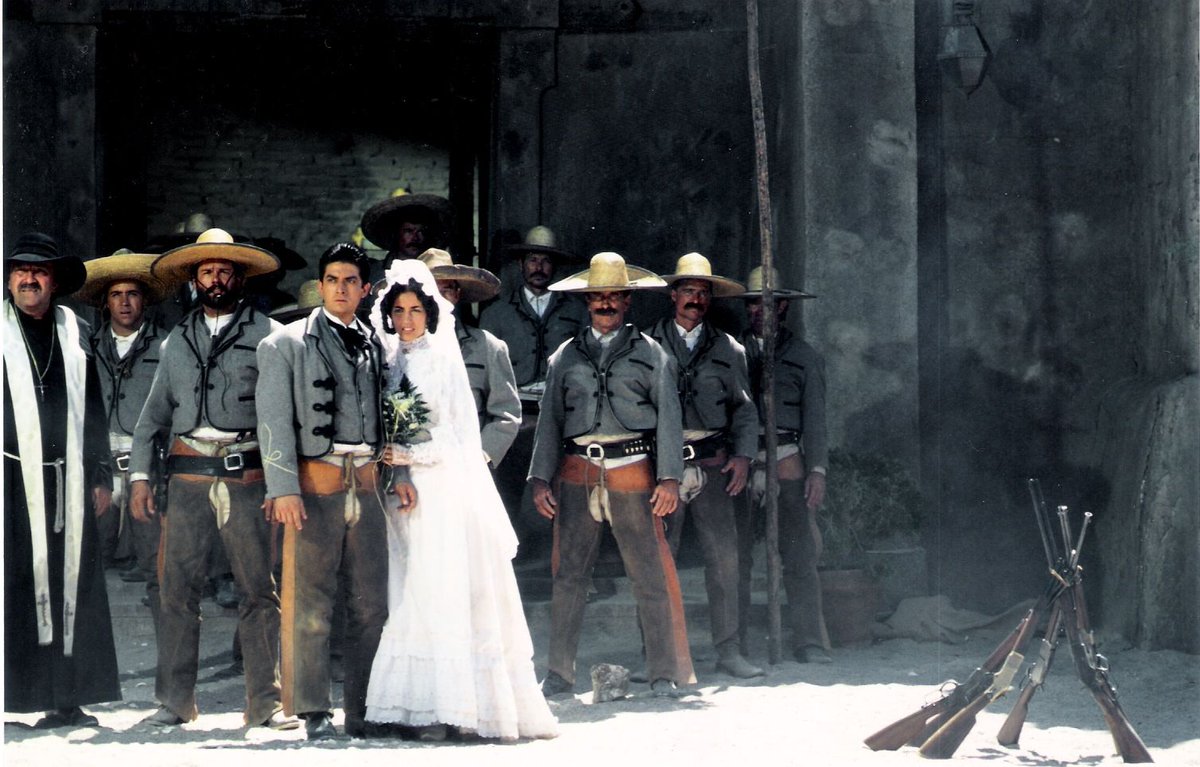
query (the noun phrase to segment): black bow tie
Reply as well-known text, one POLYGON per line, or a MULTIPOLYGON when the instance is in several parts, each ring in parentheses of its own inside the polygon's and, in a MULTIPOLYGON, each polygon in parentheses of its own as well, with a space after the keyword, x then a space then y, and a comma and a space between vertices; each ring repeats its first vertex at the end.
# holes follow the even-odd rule
POLYGON ((341 340, 346 350, 353 356, 361 352, 366 352, 368 348, 367 340, 360 331, 354 328, 346 327, 340 324, 334 323, 329 323, 333 328, 341 340))

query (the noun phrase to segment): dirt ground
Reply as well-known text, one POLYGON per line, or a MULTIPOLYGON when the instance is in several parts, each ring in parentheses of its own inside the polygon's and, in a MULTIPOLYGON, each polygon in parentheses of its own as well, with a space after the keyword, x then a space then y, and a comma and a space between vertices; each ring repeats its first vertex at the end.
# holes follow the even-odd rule
MULTIPOLYGON (((833 664, 800 664, 788 659, 769 667, 765 678, 743 682, 715 672, 705 621, 688 619, 699 683, 677 699, 650 698, 647 685, 632 685, 630 699, 593 705, 586 671, 595 663, 610 662, 636 668, 641 661, 634 620, 622 593, 591 605, 579 658, 580 678, 574 695, 551 700, 562 727, 558 738, 541 742, 421 744, 394 740, 341 740, 309 745, 300 730, 282 733, 241 727, 242 680, 211 678, 228 665, 234 614, 205 600, 199 720, 181 727, 146 732, 134 725, 153 709, 154 645, 139 586, 109 576, 124 701, 88 707, 100 720, 101 728, 45 731, 28 729, 38 715, 6 714, 2 758, 4 765, 222 765, 295 765, 330 757, 357 764, 486 765, 675 764, 734 764, 744 758, 767 764, 880 765, 918 764, 923 758, 910 746, 895 752, 871 752, 862 742, 867 735, 939 696, 938 688, 948 679, 964 680, 1012 628, 1012 622, 972 631, 962 644, 896 638, 833 649, 833 664)), ((994 739, 1016 693, 995 701, 983 713, 954 757, 957 762, 996 765, 1113 765, 1121 763, 1096 704, 1080 683, 1063 647, 1044 687, 1035 698, 1018 749, 1001 748, 994 739)), ((1158 764, 1200 765, 1200 657, 1169 651, 1146 652, 1100 634, 1100 649, 1108 656, 1123 708, 1158 764)), ((543 669, 549 615, 544 603, 528 606, 540 674, 543 669)), ((766 665, 766 638, 756 635, 751 659, 766 665)))

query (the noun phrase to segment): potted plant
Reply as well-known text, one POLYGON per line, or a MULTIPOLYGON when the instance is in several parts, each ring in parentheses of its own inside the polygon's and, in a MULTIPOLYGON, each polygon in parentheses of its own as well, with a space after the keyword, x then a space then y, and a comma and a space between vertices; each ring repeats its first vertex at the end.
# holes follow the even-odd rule
POLYGON ((841 644, 870 638, 870 626, 882 601, 892 608, 902 592, 924 593, 925 570, 923 549, 916 545, 921 513, 921 494, 911 474, 899 460, 837 448, 831 450, 826 499, 817 521, 823 538, 821 573, 825 617, 832 640, 841 644))

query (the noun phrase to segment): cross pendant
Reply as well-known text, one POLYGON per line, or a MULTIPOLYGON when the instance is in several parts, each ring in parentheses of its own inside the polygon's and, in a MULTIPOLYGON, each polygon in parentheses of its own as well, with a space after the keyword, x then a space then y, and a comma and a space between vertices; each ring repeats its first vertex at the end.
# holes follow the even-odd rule
POLYGON ((38 603, 41 609, 42 619, 43 624, 49 624, 49 618, 47 610, 48 602, 47 596, 43 593, 38 603))
POLYGON ((39 382, 36 386, 39 396, 40 401, 44 402, 45 388, 45 384, 39 382))

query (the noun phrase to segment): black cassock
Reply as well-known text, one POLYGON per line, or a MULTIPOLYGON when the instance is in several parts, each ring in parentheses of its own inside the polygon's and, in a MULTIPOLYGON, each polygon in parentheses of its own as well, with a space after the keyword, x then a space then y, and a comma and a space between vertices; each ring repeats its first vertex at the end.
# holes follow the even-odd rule
MULTIPOLYGON (((63 655, 63 577, 65 534, 53 532, 57 488, 53 467, 43 469, 53 642, 43 647, 38 642, 31 535, 20 463, 6 456, 19 455, 8 366, 4 370, 4 554, 5 710, 12 713, 47 711, 121 699, 112 628, 90 490, 96 484, 110 485, 107 430, 95 367, 89 361, 83 448, 85 494, 83 532, 72 657, 63 655)), ((34 386, 33 402, 15 403, 20 407, 39 407, 44 461, 66 456, 68 399, 61 347, 56 343, 45 381, 45 401, 40 401, 34 386)), ((38 365, 42 365, 51 346, 54 310, 39 322, 17 312, 38 365)))

